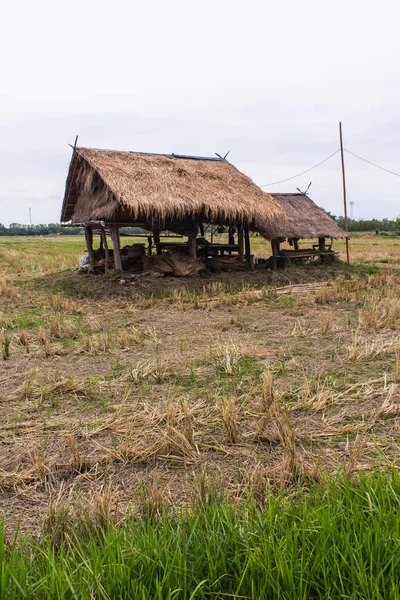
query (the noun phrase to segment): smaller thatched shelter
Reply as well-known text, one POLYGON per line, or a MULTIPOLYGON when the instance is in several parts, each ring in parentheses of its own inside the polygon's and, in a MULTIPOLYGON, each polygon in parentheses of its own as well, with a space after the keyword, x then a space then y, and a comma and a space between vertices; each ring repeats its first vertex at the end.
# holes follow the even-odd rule
POLYGON ((334 254, 331 245, 326 245, 326 238, 337 239, 343 239, 348 238, 348 234, 344 231, 338 225, 323 209, 319 207, 304 193, 272 193, 272 198, 284 209, 285 219, 281 220, 264 221, 259 219, 256 220, 256 227, 263 237, 271 241, 273 257, 282 257, 297 258, 322 255, 328 257, 334 254), (313 248, 300 250, 298 245, 299 239, 309 239, 318 237, 318 246, 313 248), (294 247, 293 251, 280 251, 280 243, 288 239, 290 245, 294 247))

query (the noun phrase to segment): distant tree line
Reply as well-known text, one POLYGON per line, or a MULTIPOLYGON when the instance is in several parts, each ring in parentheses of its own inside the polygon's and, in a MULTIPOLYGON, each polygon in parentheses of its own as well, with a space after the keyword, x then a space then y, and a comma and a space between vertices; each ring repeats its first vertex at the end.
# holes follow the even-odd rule
MULTIPOLYGON (((378 219, 362 220, 348 219, 348 230, 354 232, 372 231, 377 232, 381 231, 384 232, 400 232, 400 216, 396 219, 391 220, 389 219, 384 219, 380 220, 378 219)), ((327 211, 325 211, 328 215, 336 221, 341 228, 345 229, 345 220, 343 216, 336 216, 327 211)))
MULTIPOLYGON (((61 227, 60 223, 56 223, 33 225, 28 225, 16 223, 13 223, 8 227, 0 223, 0 236, 28 236, 51 235, 76 235, 83 234, 84 232, 83 228, 75 227, 61 227)), ((149 232, 138 227, 125 227, 121 229, 121 233, 124 234, 149 235, 149 232)))
MULTIPOLYGON (((348 227, 349 231, 357 232, 366 231, 400 232, 400 217, 395 220, 384 219, 380 220, 376 219, 366 220, 360 220, 348 219, 348 227)), ((344 217, 340 217, 336 219, 339 225, 344 229, 344 217)))
MULTIPOLYGON (((60 223, 56 223, 33 225, 26 225, 17 223, 13 223, 8 227, 0 223, 0 236, 22 236, 55 235, 78 235, 83 233, 83 228, 67 227, 61 227, 60 223)), ((377 232, 399 232, 400 236, 400 217, 393 220, 387 219, 377 220, 379 219, 361 220, 348 219, 348 228, 350 232, 374 231, 377 232)), ((130 228, 123 228, 122 232, 129 233, 148 235, 146 231, 136 227, 130 228)), ((328 215, 333 218, 343 229, 345 225, 343 216, 338 217, 326 211, 328 215)))
POLYGON ((17 223, 13 223, 8 227, 0 223, 0 236, 27 236, 50 235, 77 235, 81 234, 83 230, 79 228, 63 228, 60 224, 56 223, 33 225, 26 225, 17 223))

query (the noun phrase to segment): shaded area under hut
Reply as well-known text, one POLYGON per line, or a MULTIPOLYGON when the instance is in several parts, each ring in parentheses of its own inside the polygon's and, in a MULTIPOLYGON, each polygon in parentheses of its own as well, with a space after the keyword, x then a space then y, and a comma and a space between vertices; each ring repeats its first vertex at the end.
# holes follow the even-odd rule
POLYGON ((256 230, 260 232, 262 236, 271 242, 273 268, 279 267, 284 268, 286 260, 301 261, 318 260, 324 262, 330 262, 337 253, 332 248, 334 239, 344 239, 350 237, 339 226, 323 209, 319 207, 304 193, 285 193, 281 194, 273 193, 272 197, 283 209, 285 216, 283 220, 273 219, 264 221, 256 217, 255 224, 256 230), (319 241, 309 247, 300 247, 300 239, 314 239, 319 241), (287 240, 292 249, 281 249, 281 244, 287 240))
POLYGON ((85 148, 74 148, 67 179, 61 217, 62 225, 85 227, 90 267, 103 264, 105 270, 111 268, 156 274, 193 275, 205 266, 254 267, 254 260, 250 245, 250 232, 258 231, 257 222, 267 225, 285 220, 284 211, 279 202, 263 191, 248 177, 223 158, 215 158, 116 151, 85 148), (121 228, 138 227, 148 233, 148 244, 132 244, 121 248, 121 228), (213 232, 228 231, 228 243, 214 243, 205 237, 210 227, 213 232), (101 241, 99 249, 93 249, 93 231, 99 231, 101 241), (163 232, 172 232, 177 238, 163 243, 163 232), (111 237, 113 248, 109 248, 107 235, 111 237), (187 236, 187 241, 177 241, 180 236, 187 236))

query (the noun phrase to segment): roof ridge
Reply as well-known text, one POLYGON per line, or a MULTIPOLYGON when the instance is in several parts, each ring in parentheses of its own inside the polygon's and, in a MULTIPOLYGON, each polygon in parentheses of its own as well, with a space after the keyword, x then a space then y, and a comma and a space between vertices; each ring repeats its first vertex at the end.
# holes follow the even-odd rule
POLYGON ((92 150, 98 152, 113 152, 118 153, 133 154, 145 156, 157 156, 176 159, 181 159, 198 160, 209 161, 222 162, 229 163, 226 159, 218 157, 212 157, 189 155, 177 154, 173 153, 169 154, 165 153, 155 153, 138 151, 126 150, 117 150, 113 149, 97 148, 84 146, 75 147, 77 151, 82 150, 92 150))

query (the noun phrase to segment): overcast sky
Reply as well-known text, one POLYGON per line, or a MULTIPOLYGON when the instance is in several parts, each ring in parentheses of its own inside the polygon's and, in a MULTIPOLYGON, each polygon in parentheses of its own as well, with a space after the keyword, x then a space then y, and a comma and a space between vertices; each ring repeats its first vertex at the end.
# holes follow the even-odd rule
MULTIPOLYGON (((71 151, 69 145, 79 133, 79 145, 103 148, 206 155, 230 151, 229 160, 261 185, 285 179, 320 162, 339 147, 338 120, 343 122, 345 148, 400 174, 400 69, 399 0, 282 0, 278 2, 251 0, 154 1, 110 0, 51 0, 3 0, 1 4, 0 147, 0 223, 28 222, 30 206, 34 223, 58 221, 71 151)), ((354 217, 360 218, 400 216, 400 179, 346 155, 348 199, 354 201, 354 217)), ((339 154, 323 165, 298 179, 264 189, 277 192, 302 190, 312 181, 310 195, 319 205, 336 214, 343 214, 339 154)))

